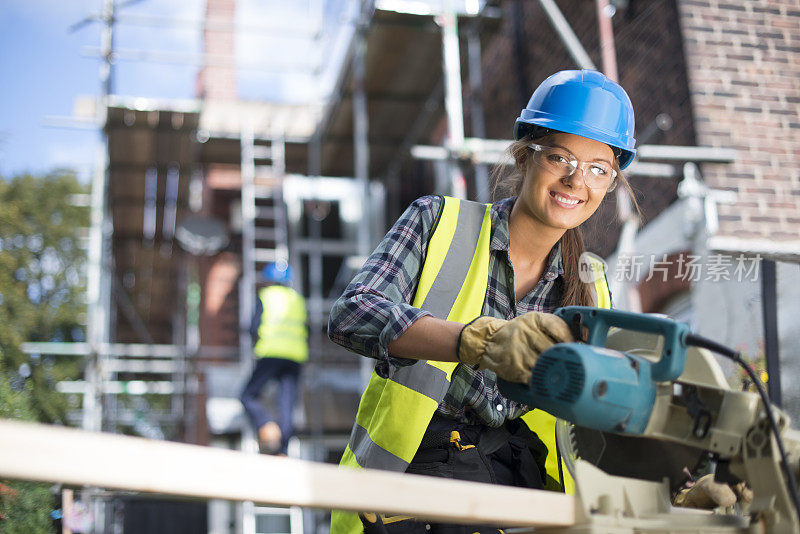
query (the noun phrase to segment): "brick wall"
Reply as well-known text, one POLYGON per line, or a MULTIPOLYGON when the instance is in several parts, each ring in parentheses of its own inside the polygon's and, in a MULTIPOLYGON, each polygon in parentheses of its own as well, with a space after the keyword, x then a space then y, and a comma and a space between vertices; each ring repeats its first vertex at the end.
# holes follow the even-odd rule
POLYGON ((738 154, 733 164, 706 164, 702 166, 703 178, 712 187, 734 191, 740 195, 736 204, 719 206, 720 235, 748 239, 769 239, 798 243, 800 235, 800 0, 678 0, 680 20, 684 37, 689 79, 698 144, 734 148, 738 154))
MULTIPOLYGON (((238 346, 239 312, 238 286, 241 273, 241 245, 235 232, 230 229, 232 242, 216 256, 200 258, 200 272, 202 303, 200 313, 200 321, 201 343, 205 346, 238 346)), ((207 164, 206 169, 203 208, 204 214, 225 222, 230 221, 232 205, 240 196, 239 188, 241 184, 239 166, 207 164)))
POLYGON ((201 344, 205 346, 238 346, 239 342, 238 335, 238 284, 241 262, 239 255, 229 252, 223 252, 211 258, 200 258, 200 275, 202 282, 201 292, 202 296, 199 324, 201 336, 201 344))
POLYGON ((236 99, 236 85, 234 61, 234 33, 233 28, 236 4, 236 0, 206 0, 206 17, 203 38, 206 63, 201 69, 198 75, 197 92, 199 97, 206 100, 215 100, 230 101, 236 99), (230 58, 223 64, 219 59, 230 58))

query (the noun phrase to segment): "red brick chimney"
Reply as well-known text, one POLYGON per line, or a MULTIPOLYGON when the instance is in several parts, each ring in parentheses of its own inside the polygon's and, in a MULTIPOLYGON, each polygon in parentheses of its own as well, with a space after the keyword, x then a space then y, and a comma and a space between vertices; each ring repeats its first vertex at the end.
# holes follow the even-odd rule
MULTIPOLYGON (((241 258, 237 252, 226 251, 209 258, 203 258, 199 261, 203 300, 199 320, 202 346, 233 347, 238 346, 238 280, 241 270, 241 258)), ((204 64, 197 76, 197 96, 207 104, 234 103, 237 99, 234 54, 234 28, 236 0, 206 0, 206 10, 203 39, 204 43, 204 64)), ((219 189, 236 189, 242 185, 238 165, 216 163, 212 160, 204 165, 204 189, 203 210, 206 215, 226 219, 231 195, 219 195, 219 189)))
POLYGON ((197 85, 197 96, 203 100, 224 101, 237 100, 234 55, 235 51, 234 42, 234 27, 236 0, 206 0, 206 14, 204 28, 204 64, 198 74, 197 85))

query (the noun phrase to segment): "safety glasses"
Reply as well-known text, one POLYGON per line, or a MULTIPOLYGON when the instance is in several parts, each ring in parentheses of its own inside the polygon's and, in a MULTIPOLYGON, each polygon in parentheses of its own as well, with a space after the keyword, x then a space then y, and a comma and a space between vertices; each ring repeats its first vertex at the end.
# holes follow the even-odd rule
POLYGON ((533 158, 535 163, 546 170, 560 177, 570 177, 579 169, 587 187, 594 189, 612 191, 616 185, 617 171, 607 163, 601 161, 587 162, 581 162, 568 151, 562 148, 535 144, 531 144, 527 147, 533 151, 533 158))

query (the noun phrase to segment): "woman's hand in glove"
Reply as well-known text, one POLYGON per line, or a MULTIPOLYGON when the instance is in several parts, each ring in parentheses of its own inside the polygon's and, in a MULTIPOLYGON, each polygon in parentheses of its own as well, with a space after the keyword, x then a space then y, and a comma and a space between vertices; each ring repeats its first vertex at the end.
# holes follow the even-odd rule
POLYGON ((701 478, 689 488, 680 491, 673 501, 675 506, 704 509, 710 510, 719 507, 730 507, 738 501, 748 503, 753 500, 753 492, 742 482, 732 486, 727 484, 715 482, 713 474, 707 474, 701 478))
POLYGON ((465 326, 460 333, 457 346, 457 357, 460 362, 483 369, 489 369, 505 380, 524 383, 529 382, 532 369, 539 355, 553 344, 574 341, 568 325, 560 318, 552 314, 539 312, 530 312, 509 320, 481 316, 465 326))

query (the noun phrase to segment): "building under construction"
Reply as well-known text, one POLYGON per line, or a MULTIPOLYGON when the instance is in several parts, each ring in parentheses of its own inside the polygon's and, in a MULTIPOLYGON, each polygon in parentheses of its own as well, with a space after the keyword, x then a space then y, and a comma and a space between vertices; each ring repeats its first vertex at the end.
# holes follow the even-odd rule
MULTIPOLYGON (((796 140, 800 126, 800 10, 754 0, 725 4, 710 0, 653 0, 433 2, 358 1, 332 97, 321 106, 239 100, 234 58, 235 0, 207 0, 204 32, 205 65, 199 70, 196 100, 154 101, 103 94, 97 108, 109 149, 93 183, 93 223, 90 253, 88 344, 68 349, 87 356, 84 381, 59 384, 62 391, 83 394, 83 408, 74 421, 86 428, 255 451, 237 395, 253 364, 249 331, 258 274, 267 262, 285 259, 297 273, 295 285, 308 302, 310 361, 305 367, 297 433, 289 454, 334 463, 343 451, 370 364, 326 339, 327 311, 388 227, 414 198, 433 193, 490 201, 490 168, 501 161, 515 119, 535 87, 552 72, 570 68, 598 69, 613 75, 630 94, 637 117, 638 158, 628 171, 644 216, 640 221, 623 195, 607 200, 585 230, 588 248, 606 258, 617 308, 666 313, 691 323, 694 329, 766 362, 771 376, 770 393, 792 413, 800 414, 800 390, 779 378, 796 370, 800 321, 784 311, 800 297, 800 173, 796 140), (717 277, 687 277, 674 270, 691 256, 718 263, 717 277), (759 276, 735 280, 737 264, 759 264, 759 276)), ((324 532, 325 513, 213 502, 192 513, 208 516, 208 532, 324 532)), ((101 532, 147 509, 142 502, 101 494, 96 531, 101 532)), ((113 2, 107 3, 106 33, 114 30, 113 2)))

